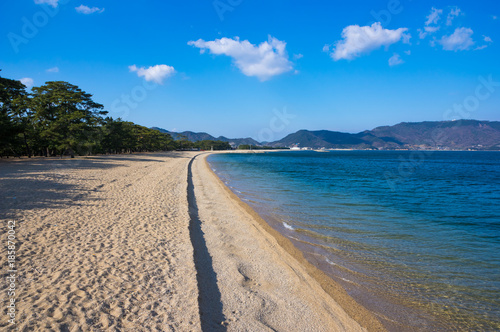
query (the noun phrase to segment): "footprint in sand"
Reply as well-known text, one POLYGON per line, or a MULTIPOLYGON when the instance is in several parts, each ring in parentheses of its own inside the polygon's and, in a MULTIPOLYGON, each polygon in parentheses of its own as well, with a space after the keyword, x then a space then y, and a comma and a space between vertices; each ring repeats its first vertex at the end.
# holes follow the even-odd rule
POLYGON ((48 310, 47 314, 50 318, 51 317, 56 320, 59 320, 63 318, 63 314, 61 310, 60 309, 56 307, 57 308, 52 308, 48 310))

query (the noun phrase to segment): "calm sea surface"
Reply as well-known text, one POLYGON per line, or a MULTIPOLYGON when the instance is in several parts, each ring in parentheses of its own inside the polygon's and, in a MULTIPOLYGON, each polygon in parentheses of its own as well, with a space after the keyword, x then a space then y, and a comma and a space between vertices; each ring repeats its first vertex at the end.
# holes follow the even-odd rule
POLYGON ((214 170, 229 187, 274 227, 288 237, 305 253, 307 258, 343 285, 353 297, 377 315, 390 330, 454 330, 487 331, 500 330, 500 152, 419 152, 397 151, 335 151, 327 152, 301 151, 242 154, 219 154, 210 156, 208 160, 214 170))

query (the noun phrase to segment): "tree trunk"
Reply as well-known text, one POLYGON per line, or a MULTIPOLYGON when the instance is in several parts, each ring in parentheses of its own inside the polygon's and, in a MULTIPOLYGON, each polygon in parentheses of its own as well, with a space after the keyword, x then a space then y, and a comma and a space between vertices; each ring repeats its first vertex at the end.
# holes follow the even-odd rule
POLYGON ((27 134, 23 132, 24 143, 27 151, 28 157, 29 158, 33 157, 32 156, 31 150, 27 141, 26 135, 27 134))

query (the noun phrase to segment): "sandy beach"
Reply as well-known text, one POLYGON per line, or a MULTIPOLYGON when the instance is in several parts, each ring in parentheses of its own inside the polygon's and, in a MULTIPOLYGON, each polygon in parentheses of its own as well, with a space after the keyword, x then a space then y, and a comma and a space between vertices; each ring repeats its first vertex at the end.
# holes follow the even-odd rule
POLYGON ((16 328, 21 331, 43 330, 66 331, 364 331, 380 331, 384 328, 371 313, 352 300, 343 289, 305 260, 289 241, 271 228, 252 210, 230 192, 209 168, 205 158, 208 154, 193 152, 169 152, 171 153, 106 156, 70 159, 14 159, 0 161, 0 208, 2 252, 0 258, 3 279, 7 278, 7 220, 16 221, 16 313, 14 326, 9 323, 6 309, 9 298, 6 286, 0 290, 2 307, 0 328, 16 328))

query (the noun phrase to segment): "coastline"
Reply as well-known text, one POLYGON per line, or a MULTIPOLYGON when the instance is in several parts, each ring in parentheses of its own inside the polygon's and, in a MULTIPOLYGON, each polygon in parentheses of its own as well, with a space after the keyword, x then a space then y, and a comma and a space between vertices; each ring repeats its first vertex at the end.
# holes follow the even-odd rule
MULTIPOLYGON (((232 154, 213 156, 208 159, 210 166, 224 184, 274 229, 292 242, 303 254, 307 260, 324 271, 328 276, 341 285, 356 301, 375 315, 388 331, 432 330, 447 331, 458 329, 488 329, 497 326, 497 306, 489 306, 496 295, 481 291, 473 268, 462 267, 462 257, 455 254, 455 247, 465 251, 469 249, 450 233, 450 245, 441 247, 439 236, 434 238, 426 232, 428 226, 441 235, 449 230, 462 231, 468 229, 438 214, 436 219, 449 221, 444 230, 437 224, 418 221, 429 220, 423 213, 420 220, 410 214, 397 213, 404 228, 398 233, 396 227, 388 238, 386 230, 391 230, 393 214, 380 215, 375 208, 377 200, 367 194, 368 204, 354 200, 345 202, 326 199, 321 186, 316 186, 317 175, 313 172, 324 156, 311 153, 304 158, 294 159, 298 154, 279 154, 264 156, 236 155, 232 154), (378 256, 376 260, 364 260, 379 253, 378 249, 364 232, 356 233, 357 227, 350 227, 350 214, 361 213, 362 218, 354 219, 365 221, 376 227, 363 229, 370 235, 370 230, 376 239, 379 233, 382 239, 389 239, 395 245, 378 256), (340 214, 337 219, 344 228, 329 227, 331 215, 337 217, 335 210, 340 214), (295 165, 304 165, 305 172, 297 174, 295 165), (351 254, 353 249, 361 249, 357 257, 351 254), (368 243, 366 248, 356 247, 357 243, 368 243), (416 238, 408 242, 407 232, 416 238), (404 263, 414 270, 406 271, 404 263), (463 282, 464 288, 457 287, 458 282, 463 282), (329 206, 329 200, 334 208, 328 209, 323 207, 329 206), (365 205, 370 207, 363 215, 365 205), (429 246, 420 246, 428 240, 429 246), (464 296, 452 297, 462 292, 464 296), (318 195, 312 195, 317 187, 318 195), (433 262, 438 269, 432 270, 433 262), (416 225, 415 230, 407 225, 416 225)), ((443 163, 450 165, 448 174, 460 179, 460 174, 467 174, 467 168, 457 169, 451 166, 465 155, 458 152, 450 157, 446 153, 434 156, 425 166, 439 172, 443 163)), ((414 211, 415 205, 427 199, 425 195, 413 196, 413 192, 402 189, 402 194, 384 193, 383 184, 375 194, 387 201, 395 195, 408 198, 408 211, 414 211)), ((442 207, 449 203, 460 201, 460 183, 456 183, 452 193, 458 193, 457 199, 451 200, 444 195, 442 200, 435 198, 428 207, 431 214, 433 208, 442 207)), ((346 176, 337 178, 333 172, 326 172, 322 179, 326 182, 349 183, 346 176), (326 175, 331 175, 332 181, 328 182, 326 175)), ((363 173, 371 166, 360 163, 361 172, 378 184, 378 172, 363 173)), ((478 161, 478 166, 489 162, 494 156, 485 153, 478 161)), ((495 196, 496 189, 491 185, 484 190, 492 188, 484 198, 486 202, 495 196)), ((470 244, 481 238, 481 230, 469 236, 470 244)), ((457 215, 466 215, 471 209, 457 207, 457 215)), ((433 179, 431 175, 422 177, 422 182, 427 183, 433 179)), ((385 169, 388 162, 382 161, 377 170, 385 169)), ((437 184, 428 187, 441 194, 437 184)), ((348 161, 361 159, 353 154, 348 161)), ((399 160, 396 152, 389 160, 399 160)), ((494 282, 487 274, 482 279, 494 282)), ((483 262, 483 257, 479 254, 476 261, 483 262)), ((479 230, 482 223, 479 219, 477 223, 479 230)), ((381 205, 390 208, 394 204, 381 205)), ((472 260, 469 266, 476 266, 472 260)))
MULTIPOLYGON (((231 192, 208 166, 206 157, 211 153, 171 152, 68 159, 11 160, 0 163, 1 220, 16 219, 18 268, 16 313, 18 329, 161 329, 199 331, 208 329, 225 331, 254 330, 303 331, 384 331, 383 326, 370 312, 358 304, 335 282, 308 262, 289 240, 275 231, 252 209, 231 192)), ((6 315, 1 315, 0 326, 10 328, 6 315)), ((7 289, 1 289, 2 304, 7 298, 7 289)), ((7 257, 2 254, 0 261, 4 270, 7 257)))
MULTIPOLYGON (((290 240, 272 227, 252 208, 238 197, 234 192, 230 190, 211 168, 207 160, 210 153, 202 155, 205 168, 209 171, 222 190, 224 190, 228 197, 251 217, 265 233, 275 240, 278 245, 299 264, 305 271, 321 288, 330 297, 351 317, 363 327, 370 331, 384 331, 386 330, 374 314, 358 303, 349 295, 341 285, 337 283, 324 272, 310 262, 304 257, 304 253, 297 248, 290 240)), ((261 151, 255 153, 273 152, 273 150, 261 151)), ((252 153, 249 150, 242 153, 252 153)))

